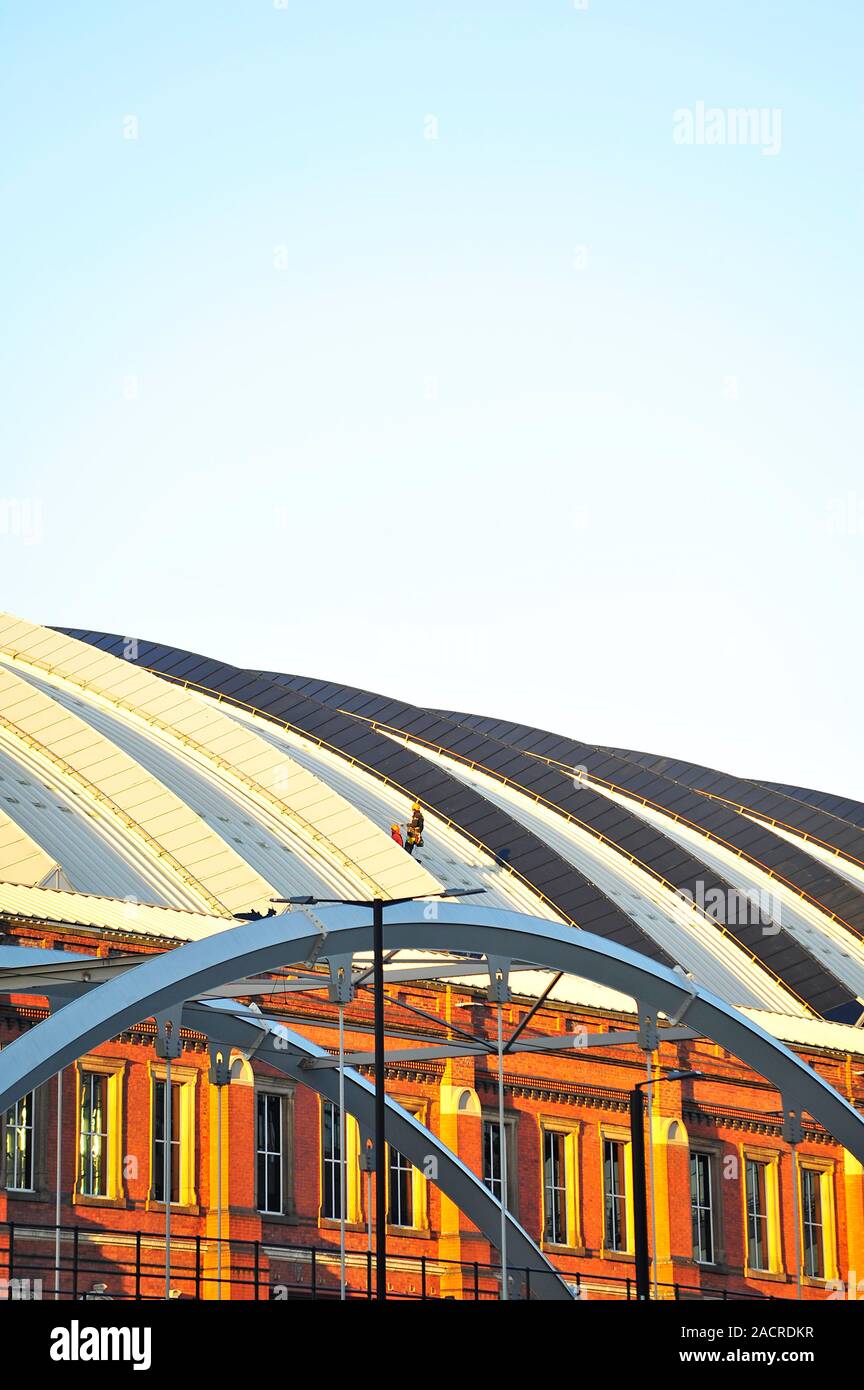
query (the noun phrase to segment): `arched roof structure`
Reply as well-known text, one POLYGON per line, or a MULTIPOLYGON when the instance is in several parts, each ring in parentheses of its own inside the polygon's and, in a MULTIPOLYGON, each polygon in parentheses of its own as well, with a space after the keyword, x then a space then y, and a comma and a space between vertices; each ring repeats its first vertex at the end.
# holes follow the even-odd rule
POLYGON ((425 709, 382 695, 272 670, 245 670, 158 643, 83 630, 61 632, 0 614, 0 914, 46 912, 48 920, 76 922, 127 915, 137 931, 183 940, 225 928, 237 912, 264 911, 272 898, 296 896, 391 897, 434 892, 443 886, 484 887, 487 903, 593 933, 685 973, 732 1005, 790 1019, 856 1022, 864 1013, 864 832, 848 800, 776 787, 646 755, 605 748, 491 717, 425 709), (416 797, 427 817, 423 851, 412 858, 389 838, 391 821, 405 822, 416 797), (756 907, 735 915, 735 903, 756 907))
MULTIPOLYGON (((746 778, 701 775, 691 765, 610 749, 490 717, 426 709, 357 688, 272 670, 249 670, 142 639, 134 643, 133 664, 219 712, 305 768, 386 832, 390 819, 404 820, 414 796, 422 802, 428 831, 423 866, 437 882, 482 886, 503 906, 571 924, 681 969, 733 1004, 796 1017, 856 1021, 864 1012, 864 829, 824 809, 746 778), (705 901, 759 902, 759 910, 737 915, 704 909, 705 901)), ((78 629, 66 637, 115 661, 130 649, 130 639, 78 629)))
MULTIPOLYGON (((864 1162, 861 1118, 779 1039, 862 1053, 853 1024, 864 1016, 864 811, 847 798, 735 777, 684 763, 599 746, 490 717, 426 709, 362 690, 285 673, 242 669, 158 643, 82 630, 62 632, 0 614, 0 918, 181 947, 120 974, 18 1039, 0 1055, 0 1106, 62 1065, 58 1059, 116 1035, 121 1016, 131 1023, 218 984, 322 948, 320 922, 346 955, 369 947, 368 928, 352 909, 320 909, 312 924, 298 912, 236 928, 236 914, 266 910, 274 897, 391 898, 432 895, 442 888, 485 889, 484 908, 440 905, 433 923, 418 909, 394 906, 387 914, 391 948, 430 952, 426 978, 455 978, 453 961, 437 966, 440 948, 511 955, 522 993, 544 992, 550 970, 566 972, 548 998, 572 1001, 587 980, 605 1007, 679 1015, 772 1081, 789 1105, 805 1108, 864 1162), (416 797, 425 815, 424 846, 412 857, 390 838, 390 824, 405 821, 416 797), (738 899, 759 909, 737 917, 724 906, 738 899)), ((261 1026, 233 1006, 225 1012, 235 1034, 261 1026)), ((358 1078, 357 1105, 370 1105, 368 1086, 358 1078)), ((213 1005, 192 1003, 202 1024, 213 1005)))

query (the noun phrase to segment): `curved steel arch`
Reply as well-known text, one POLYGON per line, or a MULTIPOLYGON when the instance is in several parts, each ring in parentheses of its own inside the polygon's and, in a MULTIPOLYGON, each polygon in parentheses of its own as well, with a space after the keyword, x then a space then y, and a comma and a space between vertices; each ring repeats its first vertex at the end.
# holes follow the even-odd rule
MULTIPOLYGON (((495 955, 593 980, 632 997, 642 1005, 671 1017, 685 1013, 687 1024, 717 1042, 775 1085, 787 1105, 806 1111, 859 1160, 864 1163, 864 1119, 840 1094, 785 1046, 714 995, 695 986, 678 973, 616 944, 566 926, 512 912, 444 903, 424 904, 397 905, 385 916, 385 948, 454 949, 495 955)), ((0 1053, 0 1111, 74 1059, 141 1019, 166 1010, 199 993, 243 977, 316 956, 356 954, 372 947, 371 913, 363 908, 345 906, 320 908, 314 918, 300 910, 229 929, 155 957, 71 1003, 17 1039, 0 1053)))
MULTIPOLYGON (((270 1065, 339 1106, 339 1078, 335 1069, 307 1069, 305 1063, 311 1058, 330 1055, 317 1044, 254 1009, 240 1005, 232 1000, 184 1003, 181 1023, 215 1041, 244 1050, 251 1050, 270 1065)), ((427 1128, 390 1098, 386 1096, 386 1137, 417 1169, 424 1169, 427 1158, 434 1157, 438 1169, 435 1184, 473 1222, 494 1247, 500 1246, 501 1204, 486 1185, 427 1128)), ((529 1270, 530 1292, 546 1300, 574 1300, 574 1296, 566 1282, 510 1212, 506 1213, 509 1266, 514 1284, 521 1284, 524 1272, 529 1270)), ((374 1130, 374 1086, 356 1071, 347 1067, 344 1072, 345 1108, 369 1134, 374 1130)), ((0 969, 27 966, 84 966, 96 957, 76 955, 73 962, 65 952, 0 946, 0 969)), ((47 977, 44 982, 27 984, 27 992, 41 993, 59 1004, 87 993, 91 1002, 100 985, 66 981, 58 983, 47 977)))

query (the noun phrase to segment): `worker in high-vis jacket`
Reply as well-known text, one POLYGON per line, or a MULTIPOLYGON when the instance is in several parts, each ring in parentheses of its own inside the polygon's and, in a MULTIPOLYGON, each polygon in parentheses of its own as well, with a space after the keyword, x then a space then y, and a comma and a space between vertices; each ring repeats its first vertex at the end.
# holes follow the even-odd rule
POLYGON ((409 854, 413 854, 415 849, 423 845, 423 839, 424 819, 419 801, 414 801, 412 811, 407 827, 407 840, 406 849, 409 854))

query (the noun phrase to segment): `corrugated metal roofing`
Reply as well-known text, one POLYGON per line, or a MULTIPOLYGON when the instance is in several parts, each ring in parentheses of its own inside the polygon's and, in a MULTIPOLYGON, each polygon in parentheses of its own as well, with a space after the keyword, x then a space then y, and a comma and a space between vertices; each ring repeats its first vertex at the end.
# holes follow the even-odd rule
MULTIPOLYGON (((316 858, 292 835, 288 825, 275 834, 269 823, 266 811, 244 800, 241 790, 214 776, 205 766, 184 755, 182 747, 168 745, 153 732, 136 726, 113 713, 95 707, 76 693, 57 690, 54 697, 61 703, 73 702, 78 715, 145 769, 199 815, 266 884, 265 895, 313 894, 319 896, 357 892, 357 883, 344 873, 321 874, 322 855, 316 858)), ((242 910, 249 904, 244 900, 237 910, 242 910)))
MULTIPOLYGON (((136 646, 136 661, 172 678, 195 682, 222 700, 234 702, 290 727, 361 767, 411 799, 415 797, 447 823, 458 828, 497 862, 502 862, 519 874, 563 918, 671 965, 658 946, 592 884, 547 845, 475 791, 406 747, 399 747, 365 723, 260 678, 257 674, 141 639, 136 646)), ((110 652, 121 653, 129 642, 118 635, 81 632, 77 635, 110 652)))
MULTIPOLYGON (((417 708, 388 697, 329 682, 265 671, 245 671, 194 653, 139 641, 131 664, 174 682, 189 682, 185 697, 207 692, 222 704, 217 712, 304 767, 386 835, 390 818, 404 821, 412 797, 421 798, 429 829, 426 860, 439 882, 460 868, 492 879, 512 904, 515 884, 528 912, 538 908, 668 962, 681 964, 732 1002, 804 1015, 803 1002, 818 1012, 860 1012, 856 941, 864 931, 864 893, 856 871, 841 871, 816 844, 829 844, 851 863, 864 853, 862 828, 775 789, 748 782, 757 816, 736 795, 745 782, 719 773, 716 785, 682 772, 686 764, 644 765, 634 756, 501 721, 417 708), (783 889, 783 925, 766 933, 749 922, 719 927, 683 905, 678 894, 759 884, 764 874, 772 890, 783 889), (765 823, 761 816, 782 809, 795 835, 765 823), (581 764, 589 769, 588 779, 575 787, 568 769, 581 764), (265 738, 258 718, 273 721, 265 738), (466 770, 473 761, 480 771, 472 777, 466 770)), ((111 660, 124 653, 129 639, 81 630, 73 635, 111 660)), ((41 654, 40 640, 34 635, 29 654, 41 654)))
MULTIPOLYGON (((491 772, 503 782, 557 809, 684 893, 727 891, 729 887, 703 859, 634 814, 631 801, 604 796, 605 790, 623 791, 627 797, 646 798, 663 810, 690 823, 710 837, 725 840, 759 867, 793 885, 805 898, 848 922, 852 930, 864 930, 864 895, 854 877, 811 851, 811 844, 783 836, 724 801, 708 799, 704 794, 615 756, 611 751, 505 722, 419 709, 368 691, 271 672, 270 677, 293 690, 311 692, 334 709, 346 709, 381 733, 405 734, 417 752, 429 747, 491 772), (591 776, 575 785, 573 772, 583 766, 591 776)), ((733 931, 742 944, 819 1012, 849 1007, 853 1000, 839 981, 795 938, 780 931, 776 937, 762 933, 759 923, 737 922, 733 931)))
POLYGON ((117 898, 132 897, 146 901, 200 909, 201 903, 193 892, 162 868, 161 862, 149 862, 137 843, 118 826, 89 808, 76 793, 74 784, 64 780, 60 772, 49 764, 41 763, 18 747, 7 749, 0 737, 0 799, 18 825, 43 847, 50 859, 61 866, 69 881, 82 892, 104 893, 117 898))
MULTIPOLYGON (((32 680, 62 682, 56 697, 62 701, 73 690, 89 708, 97 698, 125 722, 141 723, 149 734, 158 733, 235 789, 240 788, 260 806, 286 820, 286 831, 316 843, 320 853, 341 866, 358 888, 387 897, 432 889, 428 876, 395 846, 392 840, 306 771, 198 695, 161 681, 132 661, 100 652, 76 639, 22 622, 8 614, 0 616, 0 651, 32 680)), ((233 910, 242 910, 261 896, 251 876, 230 875, 227 864, 222 882, 223 901, 233 910), (250 888, 243 902, 243 889, 250 888)))
MULTIPOLYGON (((560 921, 561 917, 503 863, 498 862, 432 812, 425 814, 424 848, 415 855, 440 885, 485 888, 484 905, 498 906, 560 921)), ((262 737, 290 749, 292 756, 358 808, 375 823, 387 830, 394 822, 404 825, 410 814, 410 803, 406 797, 359 768, 291 732, 266 723, 258 716, 236 710, 233 716, 246 722, 252 721, 262 737)))
POLYGON ((864 804, 856 800, 819 791, 766 781, 760 781, 759 785, 815 807, 860 828, 864 828, 864 804))
POLYGON ((608 749, 609 753, 666 777, 703 795, 725 801, 735 807, 744 808, 767 821, 776 820, 801 834, 821 840, 841 853, 864 862, 864 833, 854 824, 839 816, 826 805, 807 804, 803 799, 790 796, 779 788, 678 759, 630 750, 608 749))
POLYGON ((180 884, 191 890, 202 908, 241 910, 251 902, 268 899, 272 890, 191 808, 113 743, 64 706, 3 664, 0 668, 0 737, 8 754, 17 760, 26 755, 45 768, 61 774, 68 786, 73 786, 88 814, 125 832, 124 838, 134 844, 143 857, 170 867, 180 884))
MULTIPOLYGON (((58 868, 57 861, 30 835, 0 808, 0 881, 30 885, 39 884, 58 868)), ((10 805, 19 805, 21 797, 14 794, 20 787, 2 786, 3 780, 0 776, 0 802, 8 800, 10 805)))
POLYGON ((779 826, 775 823, 769 827, 773 833, 797 845, 809 855, 825 864, 859 890, 864 890, 864 865, 860 865, 845 858, 827 847, 803 840, 795 831, 779 826))
MULTIPOLYGON (((817 869, 801 838, 789 841, 775 835, 765 821, 764 809, 758 822, 728 796, 735 787, 742 793, 754 784, 731 778, 723 780, 723 795, 709 796, 706 789, 675 778, 675 771, 692 766, 585 744, 554 734, 501 721, 456 714, 452 721, 479 741, 476 746, 485 750, 478 760, 502 772, 527 790, 542 789, 544 795, 570 810, 571 769, 584 766, 593 782, 579 791, 580 814, 590 813, 590 794, 607 787, 628 797, 642 798, 671 815, 686 820, 707 835, 723 839, 764 869, 783 877, 856 928, 864 931, 864 897, 831 862, 817 869), (517 760, 509 766, 493 750, 502 744, 535 760, 534 769, 517 760)), ((817 819, 812 812, 803 820, 789 800, 772 806, 778 817, 784 808, 799 837, 825 837, 824 842, 852 861, 864 861, 864 834, 830 816, 817 819)), ((467 750, 453 734, 442 741, 448 750, 465 757, 467 750)), ((403 720, 398 715, 393 721, 402 728, 403 720)))
POLYGON ((27 887, 0 882, 0 913, 7 917, 59 925, 93 927, 128 934, 157 937, 179 941, 194 940, 235 926, 233 919, 135 902, 55 889, 27 887))
MULTIPOLYGON (((724 846, 706 839, 699 847, 699 853, 740 892, 775 899, 778 905, 773 915, 777 923, 805 949, 816 955, 835 976, 860 1000, 864 1001, 864 941, 802 899, 796 894, 731 852, 724 846)), ((676 824, 652 809, 640 808, 640 814, 661 825, 667 835, 686 846, 699 837, 691 828, 676 824)))
MULTIPOLYGON (((637 865, 589 833, 559 818, 552 809, 531 802, 524 793, 496 782, 481 771, 451 764, 455 775, 481 787, 484 794, 556 846, 560 853, 628 914, 678 964, 691 973, 700 984, 734 1004, 805 1014, 799 1001, 752 961, 729 936, 696 912, 692 906, 650 877, 637 865)), ((439 758, 443 755, 428 753, 428 757, 439 758)))

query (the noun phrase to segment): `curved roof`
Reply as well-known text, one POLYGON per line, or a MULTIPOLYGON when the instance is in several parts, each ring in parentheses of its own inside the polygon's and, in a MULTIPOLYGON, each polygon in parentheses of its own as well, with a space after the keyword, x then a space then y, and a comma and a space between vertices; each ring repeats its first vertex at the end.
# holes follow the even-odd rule
POLYGON ((864 828, 799 793, 646 755, 608 749, 494 718, 425 709, 373 693, 289 673, 245 670, 180 649, 106 633, 52 630, 4 614, 0 618, 0 818, 0 913, 55 901, 45 920, 120 923, 170 936, 217 929, 237 913, 263 909, 272 898, 298 895, 345 897, 423 895, 444 886, 484 887, 487 905, 517 910, 593 933, 682 971, 732 1004, 786 1018, 856 1021, 864 1010, 864 828), (407 820, 415 796, 425 814, 424 847, 412 857, 391 840, 390 824, 407 820), (127 902, 127 919, 110 903, 127 902))

